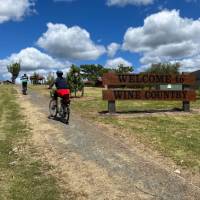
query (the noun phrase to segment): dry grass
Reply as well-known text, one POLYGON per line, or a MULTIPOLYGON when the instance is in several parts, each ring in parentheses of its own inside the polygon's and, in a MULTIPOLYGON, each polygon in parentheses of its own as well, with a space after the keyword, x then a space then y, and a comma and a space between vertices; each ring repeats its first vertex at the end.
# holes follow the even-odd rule
POLYGON ((3 200, 34 200, 38 199, 51 200, 59 199, 59 190, 56 185, 56 181, 54 177, 47 174, 50 169, 49 165, 40 161, 37 157, 35 157, 36 152, 34 146, 29 144, 30 130, 27 123, 25 117, 21 113, 20 107, 16 100, 16 91, 13 86, 0 86, 0 91, 1 95, 0 102, 0 167, 0 199, 3 200))

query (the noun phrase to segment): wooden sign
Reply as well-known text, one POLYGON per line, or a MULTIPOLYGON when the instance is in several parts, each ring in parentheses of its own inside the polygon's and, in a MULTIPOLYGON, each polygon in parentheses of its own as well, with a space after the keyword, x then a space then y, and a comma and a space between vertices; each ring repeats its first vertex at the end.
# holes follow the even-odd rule
POLYGON ((153 90, 103 90, 103 100, 111 101, 120 100, 153 100, 172 101, 195 101, 196 99, 196 95, 195 91, 191 90, 179 91, 173 91, 153 90))
POLYGON ((193 85, 195 84, 196 78, 195 76, 190 74, 172 75, 166 75, 146 74, 120 74, 112 73, 108 73, 103 75, 103 85, 106 86, 120 86, 124 85, 128 86, 133 85, 141 85, 150 84, 154 85, 159 84, 176 84, 193 85))
POLYGON ((102 95, 103 93, 103 100, 108 100, 108 111, 113 114, 116 110, 116 106, 115 101, 118 100, 151 100, 174 101, 183 101, 183 111, 190 111, 190 101, 196 101, 196 94, 195 90, 190 89, 190 86, 195 84, 196 80, 196 76, 189 74, 183 74, 179 75, 173 74, 158 75, 154 74, 118 74, 110 72, 111 73, 104 74, 103 79, 103 85, 108 88, 113 88, 113 89, 103 90, 102 95), (183 85, 183 90, 179 90, 175 91, 171 90, 133 90, 127 89, 134 86, 155 85, 160 85, 162 84, 179 84, 183 85), (119 88, 122 87, 125 89, 114 89, 115 88, 119 88), (126 86, 126 90, 124 87, 126 86))

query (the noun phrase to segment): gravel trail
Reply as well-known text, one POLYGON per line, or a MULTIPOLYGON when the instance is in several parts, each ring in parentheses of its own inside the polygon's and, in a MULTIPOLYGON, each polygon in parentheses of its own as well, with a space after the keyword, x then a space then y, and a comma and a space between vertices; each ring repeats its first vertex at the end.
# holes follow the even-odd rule
POLYGON ((37 144, 48 160, 52 164, 59 170, 58 177, 62 183, 62 187, 71 191, 73 199, 92 199, 96 200, 111 199, 121 199, 130 200, 134 199, 179 200, 200 200, 200 188, 188 182, 184 179, 176 174, 167 170, 158 163, 142 155, 119 140, 106 134, 104 129, 97 128, 94 124, 85 120, 72 111, 69 125, 64 124, 47 118, 48 114, 48 99, 32 91, 26 96, 19 95, 19 99, 30 122, 34 134, 33 138, 33 142, 37 144))

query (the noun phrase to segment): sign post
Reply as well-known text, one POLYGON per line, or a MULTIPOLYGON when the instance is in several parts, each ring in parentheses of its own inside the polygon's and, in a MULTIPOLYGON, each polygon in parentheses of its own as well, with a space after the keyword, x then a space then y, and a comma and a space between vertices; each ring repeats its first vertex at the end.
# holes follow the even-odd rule
POLYGON ((116 106, 115 101, 108 101, 108 112, 111 113, 115 113, 116 111, 116 106))
MULTIPOLYGON (((190 101, 184 101, 182 102, 183 104, 183 108, 182 106, 183 111, 188 112, 190 111, 190 101)), ((183 90, 186 91, 190 89, 190 87, 185 85, 183 85, 183 90)))
POLYGON ((124 74, 106 73, 103 78, 103 83, 106 88, 102 93, 103 99, 108 101, 108 110, 110 114, 116 112, 116 108, 115 103, 116 100, 149 100, 172 101, 183 101, 183 111, 190 112, 190 101, 196 101, 196 95, 195 91, 190 88, 190 84, 191 85, 195 84, 195 77, 189 74, 173 75, 166 75, 144 74, 124 74), (137 86, 146 85, 159 85, 162 84, 183 84, 183 90, 137 90, 131 89, 132 86, 139 85, 137 86))

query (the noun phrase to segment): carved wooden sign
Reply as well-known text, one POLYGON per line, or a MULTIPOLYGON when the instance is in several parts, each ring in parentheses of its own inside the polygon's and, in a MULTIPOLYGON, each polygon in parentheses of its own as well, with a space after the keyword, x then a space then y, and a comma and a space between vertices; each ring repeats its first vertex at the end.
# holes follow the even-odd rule
POLYGON ((111 90, 103 90, 103 100, 113 101, 118 100, 154 100, 173 101, 195 101, 196 99, 196 95, 195 91, 191 90, 187 91, 173 91, 153 90, 111 90))
POLYGON ((103 85, 110 89, 106 90, 103 90, 102 94, 103 96, 103 100, 108 100, 108 111, 111 113, 115 112, 115 100, 151 100, 174 101, 183 101, 183 111, 190 111, 190 101, 196 101, 196 92, 189 87, 195 84, 196 80, 196 76, 189 74, 178 74, 180 75, 172 74, 159 75, 153 74, 124 74, 108 73, 103 75, 103 85), (179 84, 183 85, 183 90, 179 90, 175 91, 171 90, 135 90, 125 89, 124 86, 130 87, 136 85, 159 85, 162 84, 179 84), (122 85, 124 89, 113 89, 116 88, 120 88, 122 85))
POLYGON ((108 73, 103 76, 103 84, 104 86, 108 86, 127 85, 125 86, 134 85, 138 85, 153 84, 151 85, 160 84, 178 84, 191 85, 195 84, 196 79, 194 75, 189 74, 175 75, 166 75, 146 74, 122 74, 108 73))

